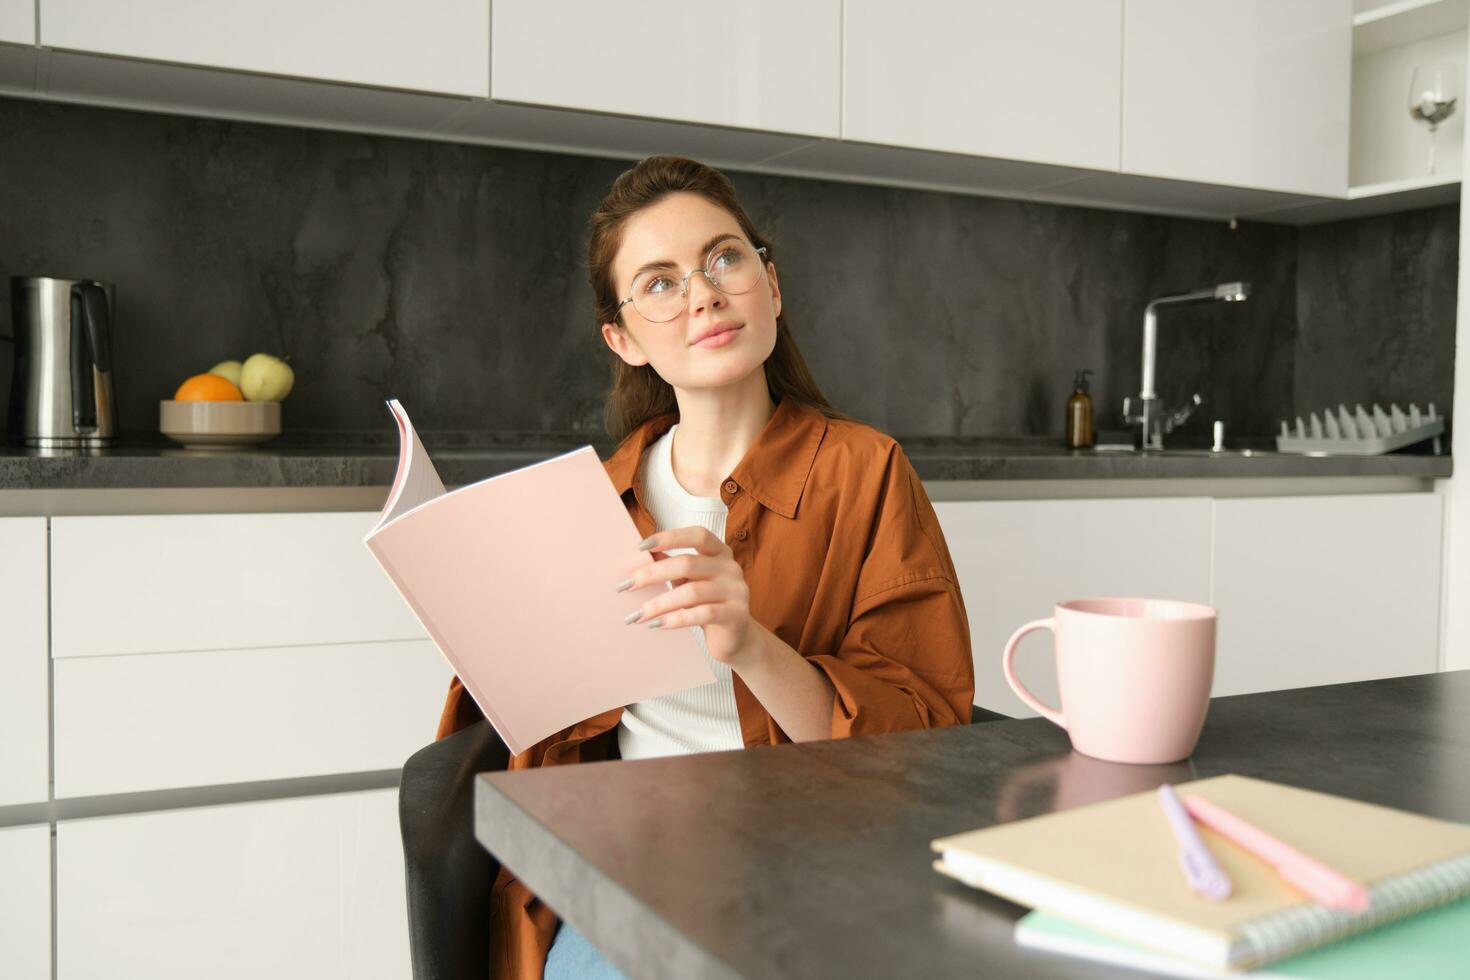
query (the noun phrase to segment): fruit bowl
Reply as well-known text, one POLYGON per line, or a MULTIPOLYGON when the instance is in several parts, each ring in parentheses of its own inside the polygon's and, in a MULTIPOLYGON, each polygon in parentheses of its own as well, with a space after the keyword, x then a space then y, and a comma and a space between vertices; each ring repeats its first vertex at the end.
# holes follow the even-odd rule
POLYGON ((190 449, 216 449, 261 443, 281 432, 281 402, 275 401, 160 400, 160 432, 190 449))

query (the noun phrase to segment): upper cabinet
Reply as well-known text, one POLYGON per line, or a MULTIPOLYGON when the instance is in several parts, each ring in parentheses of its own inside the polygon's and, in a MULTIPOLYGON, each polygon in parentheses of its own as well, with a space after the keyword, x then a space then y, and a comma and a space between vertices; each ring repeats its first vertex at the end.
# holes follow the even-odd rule
POLYGON ((760 0, 731 5, 673 5, 649 0, 588 4, 547 3, 542 0, 496 0, 492 5, 491 98, 502 101, 829 138, 838 137, 841 0, 804 0, 800 3, 760 0))
POLYGON ((36 43, 35 20, 35 0, 0 0, 0 42, 5 42, 30 45, 36 43))
MULTIPOLYGON (((363 3, 353 0, 139 0, 116 4, 90 0, 40 0, 40 43, 46 47, 235 70, 462 96, 487 97, 489 69, 489 10, 487 0, 430 0, 363 3)), ((0 0, 0 25, 5 24, 4 14, 12 0, 0 0)))
POLYGON ((1122 171, 1133 174, 1336 197, 1347 194, 1353 0, 1126 0, 1123 33, 1122 171))
POLYGON ((900 5, 889 0, 847 0, 844 30, 843 138, 847 140, 1111 171, 1119 167, 1123 0, 918 0, 900 5))
POLYGON ((633 159, 655 153, 683 153, 725 168, 1212 218, 1303 223, 1432 203, 1458 193, 1461 121, 1453 117, 1439 136, 1441 166, 1428 176, 1427 133, 1414 129, 1405 109, 1406 70, 1426 59, 1463 61, 1466 0, 835 0, 752 0, 740 5, 672 7, 662 2, 550 3, 540 0, 254 0, 0 0, 0 56, 0 93, 633 159))

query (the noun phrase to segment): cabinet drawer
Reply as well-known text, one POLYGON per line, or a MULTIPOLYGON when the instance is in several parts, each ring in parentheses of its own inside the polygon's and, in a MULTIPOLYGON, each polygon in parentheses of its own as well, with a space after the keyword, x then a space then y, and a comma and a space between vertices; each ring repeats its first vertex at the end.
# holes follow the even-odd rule
POLYGON ((80 0, 40 0, 40 42, 43 46, 136 58, 394 88, 483 97, 488 95, 489 53, 489 3, 485 0, 432 0, 362 3, 357 0, 253 0, 249 4, 222 0, 131 0, 127 4, 80 0))
POLYGON ((51 830, 49 825, 0 828, 0 973, 8 980, 51 980, 51 830))
POLYGON ((150 980, 334 978, 402 980, 410 975, 402 853, 397 820, 396 790, 382 790, 59 822, 57 829, 57 976, 63 980, 150 980))
POLYGON ((52 519, 52 654, 57 658, 195 650, 215 650, 426 638, 425 632, 361 541, 378 517, 376 513, 288 513, 58 517, 52 519))
POLYGON ((55 796, 60 798, 390 769, 400 767, 411 753, 431 741, 452 672, 430 640, 393 643, 71 659, 55 663, 55 796))
POLYGON ((49 693, 47 671, 47 542, 46 519, 42 517, 0 518, 0 806, 45 801, 48 797, 49 693))

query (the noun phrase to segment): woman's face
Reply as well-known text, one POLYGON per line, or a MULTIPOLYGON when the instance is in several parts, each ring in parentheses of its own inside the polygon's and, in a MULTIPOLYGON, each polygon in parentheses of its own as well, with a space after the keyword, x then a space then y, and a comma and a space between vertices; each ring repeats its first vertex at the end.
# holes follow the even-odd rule
MULTIPOLYGON (((611 322, 602 325, 604 340, 626 363, 636 366, 650 363, 662 380, 682 390, 720 388, 741 381, 765 363, 774 348, 781 300, 774 264, 765 262, 764 273, 748 291, 733 295, 716 290, 702 271, 687 277, 687 305, 675 318, 664 322, 647 321, 630 302, 622 307, 623 327, 611 322), (711 328, 738 328, 717 338, 718 347, 698 340, 711 328)), ((753 249, 733 216, 701 195, 679 191, 632 215, 623 226, 620 248, 613 261, 613 277, 619 300, 628 299, 638 273, 663 262, 658 288, 679 289, 678 281, 693 269, 703 269, 712 251, 719 256, 719 243, 733 240, 753 249)))

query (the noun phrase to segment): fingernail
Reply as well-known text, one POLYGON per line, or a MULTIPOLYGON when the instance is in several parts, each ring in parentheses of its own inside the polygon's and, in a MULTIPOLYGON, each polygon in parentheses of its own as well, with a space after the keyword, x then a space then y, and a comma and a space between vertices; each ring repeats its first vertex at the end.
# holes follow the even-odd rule
POLYGON ((633 585, 633 578, 628 578, 617 584, 615 588, 615 592, 622 592, 628 589, 633 585))
POLYGON ((662 617, 660 617, 648 622, 647 626, 651 629, 660 627, 664 621, 662 617))
POLYGON ((650 550, 654 544, 655 535, 644 539, 639 545, 639 551, 645 551, 650 550))
POLYGON ((625 625, 630 625, 637 621, 642 615, 642 610, 635 610, 626 617, 624 621, 625 625))

